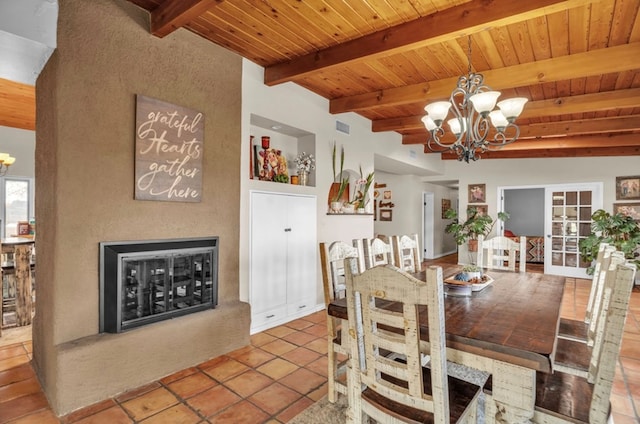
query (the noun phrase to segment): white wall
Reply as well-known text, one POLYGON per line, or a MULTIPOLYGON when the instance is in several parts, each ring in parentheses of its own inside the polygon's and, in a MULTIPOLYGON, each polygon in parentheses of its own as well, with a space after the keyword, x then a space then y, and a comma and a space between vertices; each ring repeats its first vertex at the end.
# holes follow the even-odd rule
MULTIPOLYGON (((424 177, 423 181, 438 180, 459 180, 459 210, 464 214, 468 205, 467 189, 469 184, 486 184, 486 198, 489 214, 495 218, 500 204, 498 197, 500 188, 533 186, 585 182, 601 182, 603 186, 603 204, 605 209, 611 212, 615 197, 615 176, 636 175, 640 174, 640 156, 623 157, 556 158, 526 159, 507 159, 481 160, 470 164, 456 161, 446 161, 445 171, 442 176, 434 177, 424 177)), ((468 257, 465 245, 459 247, 459 261, 468 257)))
POLYGON ((0 126, 0 152, 8 153, 16 159, 15 163, 11 166, 6 177, 24 177, 33 178, 35 175, 35 131, 0 126))

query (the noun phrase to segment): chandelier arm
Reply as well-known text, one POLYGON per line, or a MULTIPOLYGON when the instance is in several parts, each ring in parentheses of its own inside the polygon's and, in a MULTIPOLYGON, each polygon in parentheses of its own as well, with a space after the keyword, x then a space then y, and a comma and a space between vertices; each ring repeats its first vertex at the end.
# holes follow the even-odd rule
POLYGON ((509 123, 502 132, 497 132, 492 140, 485 140, 488 146, 487 150, 490 150, 489 146, 494 146, 499 148, 491 150, 497 150, 501 147, 514 142, 519 138, 520 132, 520 127, 513 123, 509 123), (509 129, 513 130, 513 134, 508 136, 506 133, 509 129))

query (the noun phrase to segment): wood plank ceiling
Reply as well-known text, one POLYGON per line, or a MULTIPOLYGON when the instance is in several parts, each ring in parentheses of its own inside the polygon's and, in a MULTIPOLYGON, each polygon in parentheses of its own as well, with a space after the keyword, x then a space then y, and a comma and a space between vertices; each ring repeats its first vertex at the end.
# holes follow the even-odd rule
POLYGON ((150 12, 150 32, 162 38, 181 26, 264 67, 266 85, 274 85, 292 81, 330 100, 330 112, 337 113, 352 111, 372 120, 372 131, 398 131, 404 144, 425 144, 429 137, 421 121, 426 103, 448 98, 459 76, 468 72, 468 38, 471 42, 471 67, 484 75, 486 84, 503 93, 502 97, 524 96, 530 99, 517 123, 521 126, 521 139, 497 152, 485 153, 482 158, 640 155, 640 0, 201 0, 128 0, 150 12))

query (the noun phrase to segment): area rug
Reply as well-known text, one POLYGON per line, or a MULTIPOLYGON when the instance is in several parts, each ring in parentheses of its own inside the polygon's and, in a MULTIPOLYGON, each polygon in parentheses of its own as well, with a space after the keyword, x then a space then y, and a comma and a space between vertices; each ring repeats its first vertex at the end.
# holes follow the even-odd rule
MULTIPOLYGON (((291 420, 288 424, 344 424, 346 420, 347 401, 345 396, 340 395, 337 401, 333 404, 329 402, 326 395, 321 399, 303 411, 291 420)), ((452 363, 448 363, 448 373, 453 376, 480 385, 484 385, 489 374, 452 363)), ((479 400, 477 422, 484 423, 484 394, 481 393, 479 400)))

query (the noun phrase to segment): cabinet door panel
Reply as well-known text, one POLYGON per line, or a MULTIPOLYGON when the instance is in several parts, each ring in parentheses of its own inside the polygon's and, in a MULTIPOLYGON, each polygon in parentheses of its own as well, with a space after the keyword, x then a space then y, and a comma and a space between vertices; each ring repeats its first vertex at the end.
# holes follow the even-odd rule
POLYGON ((316 197, 302 197, 290 196, 287 211, 288 220, 287 225, 288 230, 287 275, 288 280, 287 287, 287 303, 294 304, 304 298, 316 293, 316 266, 318 253, 316 229, 317 216, 316 197))
POLYGON ((286 304, 286 296, 287 232, 285 232, 286 216, 286 196, 273 195, 262 193, 252 193, 251 200, 251 226, 250 291, 250 301, 254 315, 286 304))

